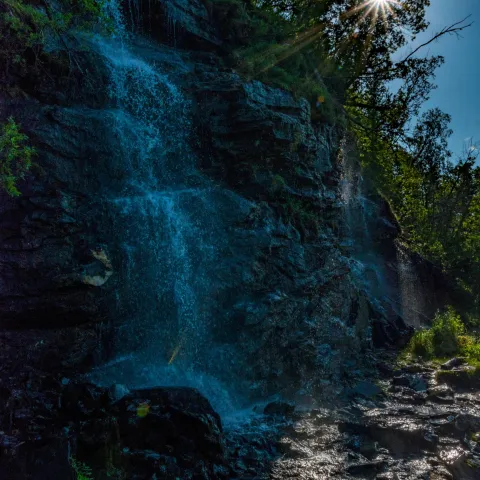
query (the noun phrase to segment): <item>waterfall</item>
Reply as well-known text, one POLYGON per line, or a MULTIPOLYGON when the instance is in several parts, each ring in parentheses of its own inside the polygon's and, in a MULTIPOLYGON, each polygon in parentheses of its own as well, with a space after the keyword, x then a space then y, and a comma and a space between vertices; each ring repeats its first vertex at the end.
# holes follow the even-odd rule
POLYGON ((117 238, 121 282, 118 295, 123 320, 114 330, 113 348, 114 358, 92 373, 92 378, 100 383, 125 383, 131 387, 159 385, 184 385, 198 387, 220 412, 232 408, 232 401, 221 382, 209 374, 204 365, 211 364, 210 313, 211 281, 219 252, 226 241, 217 216, 214 187, 209 179, 202 176, 196 169, 197 159, 191 147, 192 131, 190 116, 191 105, 180 89, 161 66, 138 53, 137 47, 143 40, 126 33, 121 13, 116 2, 112 0, 104 7, 115 25, 115 34, 108 38, 94 38, 91 45, 104 59, 108 69, 111 104, 105 114, 118 148, 115 161, 124 179, 119 190, 109 201, 117 238))
POLYGON ((425 290, 419 278, 416 266, 412 260, 411 255, 409 255, 401 245, 397 243, 396 248, 400 296, 402 312, 402 316, 408 324, 417 328, 424 327, 430 323, 428 312, 427 304, 425 300, 428 294, 425 290))
POLYGON ((373 227, 381 214, 379 206, 366 195, 364 181, 360 164, 357 159, 355 148, 347 139, 343 139, 341 146, 339 159, 341 167, 340 196, 343 204, 344 217, 343 241, 349 249, 351 258, 350 263, 353 279, 358 289, 364 293, 379 312, 387 316, 397 316, 401 310, 400 306, 396 300, 397 295, 395 282, 391 279, 383 256, 379 253, 377 244, 371 233, 373 227))

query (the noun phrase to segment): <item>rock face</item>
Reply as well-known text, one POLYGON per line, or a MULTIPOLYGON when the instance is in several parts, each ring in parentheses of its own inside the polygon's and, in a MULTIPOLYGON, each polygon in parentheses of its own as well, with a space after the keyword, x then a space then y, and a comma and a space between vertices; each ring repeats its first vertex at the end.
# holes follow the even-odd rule
POLYGON ((1 431, 2 458, 0 462, 1 478, 22 479, 28 478, 43 479, 51 478, 54 474, 60 478, 70 478, 82 471, 93 471, 96 479, 117 478, 143 479, 150 478, 174 479, 179 478, 229 478, 224 449, 221 421, 206 399, 195 390, 187 388, 158 388, 133 391, 116 401, 107 390, 92 385, 72 382, 68 379, 39 374, 34 380, 43 382, 44 392, 10 390, 5 384, 2 391, 1 431))
MULTIPOLYGON (((216 22, 223 11, 196 1, 140 2, 123 6, 126 26, 140 36, 128 39, 126 49, 107 39, 93 39, 88 52, 73 43, 71 48, 88 80, 81 85, 77 76, 53 69, 28 79, 13 70, 7 83, 21 85, 28 100, 3 92, 2 120, 13 114, 38 150, 38 167, 22 188, 20 199, 2 198, 0 209, 2 282, 0 286, 1 324, 14 328, 48 327, 75 328, 99 338, 97 352, 86 352, 82 359, 88 364, 113 355, 145 350, 150 362, 177 358, 228 381, 239 377, 255 396, 281 391, 291 394, 308 384, 309 391, 329 395, 337 389, 333 386, 358 374, 370 346, 391 346, 410 334, 395 304, 382 289, 382 272, 398 228, 382 212, 381 201, 376 202, 372 244, 358 241, 358 226, 352 219, 366 214, 356 192, 345 201, 345 185, 351 184, 341 152, 341 131, 333 125, 311 123, 309 103, 286 92, 255 81, 247 82, 223 65, 221 55, 228 38, 216 22), (377 249, 380 256, 372 262, 370 250, 377 249), (351 248, 356 242, 369 254, 351 248), (154 44, 146 42, 141 35, 154 39, 154 44)), ((43 349, 43 333, 39 334, 38 349, 43 349)))
MULTIPOLYGON (((23 373, 34 357, 49 369, 86 371, 103 360, 132 357, 131 375, 120 380, 128 384, 142 383, 150 370, 172 364, 204 371, 254 397, 281 392, 286 395, 338 395, 343 383, 355 380, 368 365, 371 346, 388 347, 407 339, 410 332, 395 301, 395 268, 386 269, 397 228, 379 199, 371 199, 368 210, 353 185, 359 181, 348 177, 341 131, 334 125, 312 123, 308 102, 256 81, 244 81, 221 60, 230 37, 218 22, 226 7, 207 6, 198 0, 159 2, 126 2, 117 35, 125 35, 125 28, 137 33, 119 42, 109 38, 92 38, 88 50, 72 39, 71 51, 85 75, 47 63, 45 72, 30 76, 10 70, 2 95, 1 121, 13 114, 38 151, 37 166, 22 187, 22 197, 14 199, 3 196, 0 203, 0 322, 3 328, 19 329, 4 335, 20 352, 23 340, 27 346, 14 370, 23 373), (60 354, 70 347, 73 353, 66 361, 60 354), (68 341, 55 350, 55 343, 68 341), (392 283, 391 292, 382 286, 392 283)), ((114 376, 124 370, 113 363, 114 376)))
MULTIPOLYGON (((245 32, 241 23, 229 25, 230 4, 215 5, 197 0, 109 2, 118 38, 70 39, 68 56, 61 48, 38 70, 13 69, 1 74, 0 123, 13 115, 38 151, 36 163, 18 198, 0 197, 0 447, 0 478, 68 478, 88 467, 95 470, 95 478, 178 479, 254 478, 280 451, 286 455, 276 478, 287 477, 306 453, 316 451, 318 437, 345 469, 331 468, 321 452, 315 458, 311 478, 321 472, 381 479, 391 464, 407 475, 415 470, 415 458, 397 461, 394 443, 404 455, 438 451, 437 435, 458 447, 460 441, 446 410, 433 411, 447 426, 428 428, 420 412, 400 412, 402 425, 396 424, 394 407, 382 405, 383 389, 362 378, 374 369, 373 347, 388 348, 406 341, 411 333, 400 297, 402 290, 395 240, 400 230, 384 199, 363 190, 359 168, 338 126, 311 121, 310 104, 286 91, 240 77, 222 61, 231 41, 240 41, 245 32), (247 401, 272 394, 308 401, 337 398, 343 394, 356 404, 330 422, 323 414, 284 442, 275 443, 278 423, 295 416, 293 404, 272 401, 246 435, 230 430, 225 440, 219 418, 203 395, 190 388, 144 388, 169 382, 208 388, 233 391, 247 401), (382 412, 372 420, 357 414, 378 407, 382 412), (103 385, 124 382, 109 389, 86 382, 85 375, 103 385), (69 55, 74 55, 76 66, 68 68, 69 55), (303 451, 296 439, 309 443, 303 451), (262 422, 275 424, 267 432, 262 422)), ((408 371, 394 377, 391 396, 399 404, 451 406, 457 400, 449 386, 431 386, 425 372, 408 371)), ((473 378, 457 368, 437 379, 455 388, 473 378)), ((468 478, 468 464, 456 457, 453 465, 434 470, 468 478)), ((476 412, 457 423, 462 432, 470 431, 476 423, 476 412)))

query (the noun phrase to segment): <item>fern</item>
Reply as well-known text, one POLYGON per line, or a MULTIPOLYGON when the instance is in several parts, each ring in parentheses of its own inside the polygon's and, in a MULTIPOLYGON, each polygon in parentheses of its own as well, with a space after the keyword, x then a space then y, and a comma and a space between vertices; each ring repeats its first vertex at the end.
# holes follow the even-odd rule
POLYGON ((92 469, 86 464, 80 461, 73 457, 70 457, 70 464, 76 475, 76 480, 94 480, 93 478, 92 469))

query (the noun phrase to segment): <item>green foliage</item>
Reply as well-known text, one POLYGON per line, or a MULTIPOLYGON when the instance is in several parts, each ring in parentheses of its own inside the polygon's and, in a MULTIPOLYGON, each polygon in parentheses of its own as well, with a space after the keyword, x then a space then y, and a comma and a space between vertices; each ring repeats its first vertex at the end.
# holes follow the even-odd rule
POLYGON ((342 121, 342 105, 336 98, 336 92, 342 90, 343 81, 327 52, 322 51, 324 40, 318 33, 318 28, 314 26, 314 31, 306 31, 298 16, 285 15, 280 7, 261 2, 252 2, 241 0, 214 0, 214 9, 223 10, 222 23, 226 22, 225 33, 237 32, 231 39, 232 50, 231 58, 234 66, 246 79, 256 79, 270 85, 290 91, 297 97, 304 97, 311 103, 313 118, 334 123, 342 121), (325 82, 324 77, 330 80, 325 82))
POLYGON ((92 470, 89 466, 73 457, 70 457, 70 464, 76 475, 76 480, 93 480, 92 470))
POLYGON ((11 116, 6 123, 2 125, 0 137, 0 185, 10 196, 20 196, 17 186, 18 181, 24 179, 32 165, 32 159, 36 153, 34 148, 28 145, 28 138, 21 130, 19 126, 11 116))
POLYGON ((414 355, 419 357, 426 358, 431 358, 434 354, 434 349, 432 340, 432 336, 429 330, 422 329, 416 332, 410 341, 407 350, 414 355))
MULTIPOLYGON (((403 239, 411 248, 443 269, 459 285, 454 293, 458 299, 456 303, 462 306, 463 314, 470 313, 473 320, 480 317, 480 169, 476 163, 478 148, 473 144, 467 146, 463 155, 456 163, 450 161, 450 153, 447 148, 450 132, 448 115, 434 109, 421 116, 414 130, 403 139, 403 143, 395 143, 391 137, 381 135, 373 128, 376 122, 364 118, 364 124, 369 123, 371 130, 354 129, 365 175, 389 202, 402 227, 403 239)), ((472 321, 467 322, 472 326, 476 322, 472 321)))
POLYGON ((410 341, 406 349, 407 353, 424 359, 445 358, 457 355, 463 356, 471 362, 476 363, 480 362, 480 341, 474 337, 466 334, 466 329, 459 315, 450 307, 444 312, 437 314, 430 329, 425 329, 417 331, 410 341))
POLYGON ((104 13, 103 0, 63 0, 59 2, 24 0, 3 0, 0 4, 0 28, 2 35, 0 42, 0 60, 4 66, 4 74, 14 67, 26 69, 28 61, 30 69, 34 69, 44 61, 46 56, 51 56, 54 50, 68 50, 67 43, 68 36, 75 30, 111 30, 111 24, 104 13))

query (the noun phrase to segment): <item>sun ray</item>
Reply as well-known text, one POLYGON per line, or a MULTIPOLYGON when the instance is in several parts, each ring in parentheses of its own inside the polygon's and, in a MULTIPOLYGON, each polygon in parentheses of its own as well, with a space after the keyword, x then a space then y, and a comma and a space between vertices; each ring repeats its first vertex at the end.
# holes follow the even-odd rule
POLYGON ((361 22, 371 15, 375 22, 376 20, 377 22, 380 12, 384 22, 388 22, 388 14, 394 15, 394 11, 392 7, 395 5, 399 6, 401 5, 400 0, 365 0, 365 1, 354 7, 349 10, 341 15, 341 17, 346 18, 350 17, 356 13, 363 11, 363 14, 361 18, 361 22))

